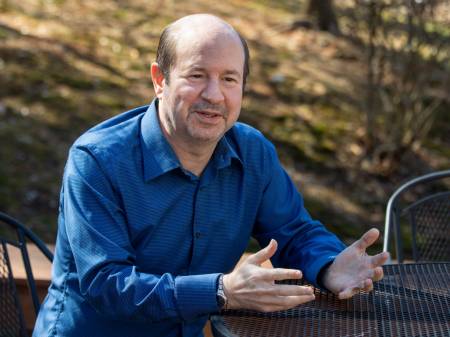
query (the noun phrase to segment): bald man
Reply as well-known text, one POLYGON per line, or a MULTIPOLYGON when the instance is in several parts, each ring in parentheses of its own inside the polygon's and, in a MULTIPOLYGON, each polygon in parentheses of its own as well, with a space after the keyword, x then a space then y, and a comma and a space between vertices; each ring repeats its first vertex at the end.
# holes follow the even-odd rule
POLYGON ((156 61, 150 68, 156 97, 150 105, 123 113, 94 127, 81 136, 71 147, 61 189, 59 223, 51 286, 39 314, 33 336, 119 337, 160 336, 202 336, 202 330, 209 315, 225 307, 270 311, 286 309, 315 299, 310 287, 274 284, 276 280, 305 278, 313 284, 325 288, 347 299, 361 289, 368 291, 383 275, 381 266, 387 259, 386 253, 368 257, 365 251, 379 236, 378 230, 370 230, 348 248, 319 222, 312 219, 304 207, 302 198, 280 164, 273 146, 261 133, 249 126, 238 122, 246 78, 249 72, 249 55, 246 42, 231 26, 215 16, 202 14, 184 17, 165 28, 161 36, 156 61), (264 248, 235 268, 252 235, 264 248), (264 269, 259 266, 270 258, 275 269, 264 269))

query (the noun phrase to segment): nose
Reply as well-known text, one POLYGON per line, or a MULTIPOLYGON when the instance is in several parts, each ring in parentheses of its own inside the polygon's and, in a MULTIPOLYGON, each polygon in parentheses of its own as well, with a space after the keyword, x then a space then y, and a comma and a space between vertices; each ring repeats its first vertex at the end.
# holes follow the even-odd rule
POLYGON ((201 97, 205 100, 211 103, 215 104, 220 103, 224 101, 224 95, 221 88, 219 81, 216 79, 209 79, 206 84, 201 94, 201 97))

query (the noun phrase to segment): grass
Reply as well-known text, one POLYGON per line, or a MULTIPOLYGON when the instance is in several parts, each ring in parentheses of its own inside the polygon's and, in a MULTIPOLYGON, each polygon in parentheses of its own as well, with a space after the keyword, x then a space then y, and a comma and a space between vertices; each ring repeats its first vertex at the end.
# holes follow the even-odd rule
MULTIPOLYGON (((251 51, 251 74, 240 120, 256 126, 276 144, 281 160, 301 190, 312 213, 348 243, 372 226, 382 227, 384 203, 399 181, 422 172, 448 166, 450 160, 448 131, 450 123, 445 112, 440 116, 431 136, 420 150, 412 154, 414 161, 421 164, 414 168, 406 162, 407 171, 387 178, 361 169, 360 163, 364 136, 364 105, 366 73, 365 50, 346 39, 313 30, 282 30, 303 14, 304 3, 292 0, 286 1, 258 0, 242 2, 237 0, 214 3, 205 0, 183 1, 146 1, 134 0, 125 2, 106 0, 100 3, 85 1, 44 1, 25 0, 20 2, 3 1, 0 6, 0 143, 6 145, 0 146, 0 197, 1 209, 21 219, 47 241, 54 241, 61 178, 69 146, 83 131, 102 120, 135 106, 147 104, 153 96, 149 74, 149 65, 154 58, 160 31, 169 22, 184 15, 197 12, 208 12, 222 16, 239 29, 248 40, 251 51)), ((446 34, 440 27, 432 27, 433 31, 446 34)), ((343 16, 344 30, 349 21, 343 16)), ((253 241, 249 249, 257 249, 253 241)))

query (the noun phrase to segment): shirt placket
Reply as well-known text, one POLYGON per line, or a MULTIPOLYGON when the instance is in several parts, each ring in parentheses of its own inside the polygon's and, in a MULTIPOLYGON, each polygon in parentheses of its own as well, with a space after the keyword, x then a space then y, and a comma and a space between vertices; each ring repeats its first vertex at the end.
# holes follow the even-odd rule
POLYGON ((200 265, 202 261, 203 253, 207 243, 207 223, 205 223, 204 214, 208 211, 207 206, 204 201, 205 197, 205 192, 206 186, 202 186, 199 180, 196 193, 194 199, 194 208, 192 224, 192 253, 191 262, 189 268, 190 274, 197 274, 201 272, 200 265))

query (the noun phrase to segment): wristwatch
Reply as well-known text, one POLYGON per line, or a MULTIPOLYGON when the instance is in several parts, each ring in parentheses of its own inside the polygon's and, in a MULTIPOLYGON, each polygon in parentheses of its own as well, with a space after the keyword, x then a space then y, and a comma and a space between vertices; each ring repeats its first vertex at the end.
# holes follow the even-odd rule
POLYGON ((221 309, 226 309, 227 303, 227 298, 224 291, 223 282, 223 274, 221 274, 218 279, 217 286, 216 300, 217 300, 218 307, 221 311, 221 309))

